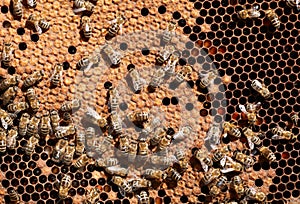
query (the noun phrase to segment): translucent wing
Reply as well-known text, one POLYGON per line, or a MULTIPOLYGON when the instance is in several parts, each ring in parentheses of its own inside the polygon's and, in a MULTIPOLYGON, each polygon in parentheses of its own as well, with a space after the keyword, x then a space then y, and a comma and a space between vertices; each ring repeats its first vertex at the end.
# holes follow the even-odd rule
POLYGON ((86 8, 76 8, 78 9, 73 9, 74 14, 75 13, 77 13, 81 12, 86 11, 86 8))
POLYGON ((8 126, 8 123, 2 118, 1 117, 1 122, 4 129, 7 130, 8 126))
POLYGON ((87 107, 87 112, 86 113, 87 115, 96 119, 99 119, 100 117, 100 116, 95 110, 90 107, 87 107))
POLYGON ((252 81, 256 84, 255 85, 259 87, 259 88, 263 88, 262 84, 260 84, 262 83, 257 80, 252 81))
POLYGON ((248 138, 247 136, 247 140, 250 148, 252 151, 254 148, 254 144, 251 139, 252 138, 248 138))
POLYGON ((204 172, 208 172, 209 167, 206 163, 201 160, 200 161, 201 165, 204 171, 204 172))
POLYGON ((38 24, 36 23, 35 22, 34 26, 38 34, 42 34, 42 30, 38 24))
POLYGON ((275 135, 272 136, 272 139, 277 140, 285 139, 283 137, 275 134, 275 135))
POLYGON ((225 166, 226 162, 227 156, 225 156, 220 160, 220 164, 223 168, 225 166))
POLYGON ((248 113, 244 105, 239 105, 239 109, 244 113, 247 114, 248 113))
POLYGON ((226 168, 219 170, 223 173, 229 173, 235 171, 235 169, 233 168, 226 168))

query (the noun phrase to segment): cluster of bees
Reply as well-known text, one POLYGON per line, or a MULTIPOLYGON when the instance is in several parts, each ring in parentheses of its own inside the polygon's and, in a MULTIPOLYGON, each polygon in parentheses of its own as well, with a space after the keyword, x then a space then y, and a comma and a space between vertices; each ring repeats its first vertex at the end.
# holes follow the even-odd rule
MULTIPOLYGON (((231 198, 227 198, 223 200, 219 200, 218 203, 227 204, 247 203, 251 201, 263 203, 266 201, 266 195, 258 189, 252 187, 248 187, 239 175, 244 171, 252 167, 257 161, 255 154, 259 153, 262 159, 273 163, 276 159, 275 154, 267 147, 262 146, 261 139, 265 137, 263 133, 254 131, 256 125, 258 125, 258 121, 257 112, 261 106, 261 102, 254 104, 249 103, 245 106, 239 104, 239 108, 242 112, 241 119, 246 121, 247 123, 238 124, 237 121, 223 122, 223 134, 219 128, 219 124, 214 123, 208 132, 205 140, 209 141, 211 146, 214 150, 210 153, 210 157, 206 157, 209 153, 201 149, 194 150, 193 155, 199 162, 204 173, 204 175, 200 183, 201 186, 207 186, 209 190, 208 195, 217 198, 221 194, 225 194, 228 189, 232 194, 231 198), (246 137, 246 146, 250 149, 245 149, 241 150, 237 149, 232 149, 231 145, 220 144, 220 136, 223 138, 229 138, 231 142, 246 137)), ((273 140, 284 140, 291 141, 298 137, 293 133, 278 126, 271 129, 273 140)), ((257 80, 253 80, 251 87, 254 92, 252 94, 257 94, 265 100, 271 99, 272 95, 266 86, 257 80)), ((291 121, 297 126, 299 123, 299 116, 294 113, 291 117, 291 121)))

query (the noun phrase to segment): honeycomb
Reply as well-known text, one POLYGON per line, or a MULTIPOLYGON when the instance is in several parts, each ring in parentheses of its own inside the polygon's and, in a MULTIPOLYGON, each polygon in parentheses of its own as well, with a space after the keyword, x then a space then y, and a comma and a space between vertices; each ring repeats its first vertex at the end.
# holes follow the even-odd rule
MULTIPOLYGON (((94 24, 93 36, 87 41, 82 40, 79 32, 80 16, 72 11, 73 1, 37 1, 37 7, 33 9, 23 7, 23 16, 21 20, 14 20, 9 9, 10 1, 2 0, 0 17, 3 27, 0 31, 2 41, 9 38, 15 51, 11 68, 1 68, 1 78, 16 74, 21 76, 23 80, 35 70, 45 70, 44 79, 37 85, 36 92, 41 104, 41 110, 59 109, 62 103, 70 100, 79 95, 88 98, 92 95, 88 86, 78 86, 77 77, 82 75, 81 71, 76 69, 76 63, 87 53, 92 54, 97 46, 105 44, 105 37, 110 21, 114 19, 117 13, 124 13, 128 20, 123 29, 122 33, 131 33, 139 31, 164 30, 170 20, 177 21, 176 33, 184 36, 189 39, 182 54, 180 65, 187 63, 194 66, 201 66, 203 70, 208 71, 212 65, 218 70, 220 77, 214 81, 221 93, 214 96, 207 91, 199 89, 200 80, 194 72, 186 82, 193 96, 186 98, 180 98, 180 92, 159 90, 152 97, 143 94, 125 97, 120 108, 132 110, 136 108, 158 106, 166 113, 169 124, 178 132, 178 126, 173 117, 181 111, 192 112, 186 116, 198 125, 194 130, 198 135, 186 156, 192 158, 192 148, 202 148, 205 135, 213 121, 218 123, 223 119, 227 121, 240 120, 239 104, 253 103, 258 100, 251 90, 251 82, 256 79, 262 81, 272 94, 272 100, 262 100, 262 108, 257 112, 262 121, 257 128, 266 134, 261 143, 276 155, 276 162, 256 162, 250 172, 242 173, 249 186, 255 186, 267 194, 267 203, 299 203, 299 127, 293 125, 290 118, 291 114, 299 112, 299 31, 300 23, 299 11, 289 8, 284 1, 243 0, 201 1, 176 1, 172 0, 136 2, 130 1, 109 0, 97 1, 95 9, 90 18, 94 24), (39 36, 25 26, 26 20, 31 13, 39 14, 51 23, 50 29, 39 36), (271 139, 272 135, 270 130, 278 125, 291 131, 298 138, 294 141, 276 141, 271 139), (55 63, 62 63, 64 67, 62 86, 54 89, 48 87, 55 63), (239 20, 237 16, 243 5, 247 6, 257 4, 262 15, 255 19, 239 20), (265 15, 266 9, 273 9, 279 17, 281 24, 279 29, 275 29, 265 15), (177 107, 178 98, 186 107, 177 107), (199 50, 203 50, 208 56, 198 55, 199 50), (158 99, 153 102, 149 99, 158 99)), ((51 160, 52 150, 57 141, 51 137, 41 138, 32 155, 25 155, 23 149, 28 138, 18 138, 16 149, 8 150, 0 157, 1 179, 1 195, 2 203, 9 203, 8 189, 15 188, 20 196, 23 203, 57 203, 58 192, 55 184, 65 173, 71 175, 72 185, 68 193, 69 197, 65 199, 65 203, 82 203, 86 191, 96 186, 102 191, 98 203, 138 203, 136 196, 125 197, 120 194, 118 187, 110 182, 110 177, 103 171, 98 171, 93 164, 88 164, 82 172, 72 166, 58 165, 51 160)), ((209 203, 206 188, 200 186, 199 182, 203 177, 203 173, 198 171, 191 159, 190 166, 175 187, 170 188, 164 184, 158 188, 149 190, 152 203, 209 203)), ((128 66, 150 66, 155 63, 155 52, 141 44, 135 57, 129 56, 124 58, 120 67, 102 74, 108 77, 101 77, 94 92, 97 97, 93 102, 96 109, 105 114, 109 113, 105 107, 107 90, 111 85, 115 85, 126 76, 128 66)), ((244 147, 241 143, 223 139, 222 143, 228 143, 244 147)), ((121 43, 120 50, 126 50, 131 44, 121 43)), ((16 99, 17 101, 24 96, 21 92, 16 99)))

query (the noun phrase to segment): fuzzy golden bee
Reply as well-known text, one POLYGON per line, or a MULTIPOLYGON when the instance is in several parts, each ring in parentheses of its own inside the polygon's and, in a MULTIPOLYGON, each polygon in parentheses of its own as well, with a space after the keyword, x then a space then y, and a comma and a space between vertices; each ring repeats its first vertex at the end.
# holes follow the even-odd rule
POLYGON ((261 103, 260 102, 256 104, 252 104, 248 103, 246 106, 246 107, 243 105, 239 105, 240 110, 245 114, 248 120, 249 125, 252 126, 256 124, 257 120, 257 110, 261 107, 261 103))
POLYGON ((41 71, 35 71, 25 79, 23 84, 24 88, 28 88, 33 86, 42 80, 45 73, 44 70, 39 70, 41 71))
POLYGON ((34 135, 30 137, 27 143, 24 147, 25 154, 30 155, 34 152, 35 147, 38 143, 40 138, 38 134, 34 134, 34 135))
POLYGON ((25 110, 29 108, 29 107, 28 103, 24 102, 16 102, 18 103, 13 103, 8 105, 7 108, 8 111, 17 114, 20 112, 25 110))
POLYGON ((32 136, 38 133, 39 124, 41 119, 41 115, 39 114, 37 114, 33 116, 27 126, 27 134, 28 136, 32 136))
POLYGON ((85 12, 92 13, 94 9, 95 5, 94 7, 94 4, 88 1, 82 0, 75 0, 74 3, 74 7, 75 5, 76 9, 73 9, 73 11, 76 15, 78 13, 85 12))
POLYGON ((187 137, 191 134, 192 130, 193 129, 189 126, 183 126, 185 127, 181 127, 179 131, 173 135, 173 139, 176 141, 184 140, 187 137))
POLYGON ((158 70, 154 70, 152 77, 150 81, 149 86, 152 88, 158 88, 162 83, 165 75, 165 71, 161 68, 156 69, 158 70))
POLYGON ((130 182, 132 186, 132 190, 135 192, 141 189, 147 189, 151 187, 152 186, 151 181, 150 181, 146 179, 133 179, 128 182, 130 182))
POLYGON ((262 156, 269 160, 270 162, 274 162, 276 160, 276 156, 275 155, 269 148, 265 147, 261 147, 259 150, 262 156))
POLYGON ((237 138, 240 138, 241 137, 241 133, 238 127, 233 123, 228 122, 224 122, 223 124, 224 132, 223 137, 226 138, 228 134, 233 136, 237 138))
POLYGON ((237 151, 234 151, 233 156, 232 158, 241 163, 247 168, 248 168, 254 165, 255 161, 253 157, 246 155, 241 152, 237 151))
POLYGON ((141 191, 139 195, 137 195, 139 202, 139 204, 150 204, 150 199, 146 191, 141 191))
POLYGON ((120 52, 112 47, 111 45, 107 44, 102 48, 102 51, 108 59, 111 64, 115 66, 120 64, 121 62, 122 56, 120 52))
POLYGON ((87 39, 91 37, 92 36, 93 28, 90 18, 87 16, 83 16, 81 19, 80 24, 80 28, 82 33, 85 39, 86 37, 87 39))
POLYGON ((196 159, 200 162, 201 166, 204 171, 204 172, 208 172, 209 168, 211 168, 213 166, 213 162, 211 158, 207 157, 208 152, 205 151, 201 149, 197 149, 194 153, 195 154, 193 154, 196 159))
POLYGON ((231 157, 226 157, 226 161, 227 160, 225 164, 223 169, 219 170, 224 174, 232 172, 238 172, 238 173, 242 172, 244 168, 242 164, 239 163, 234 161, 231 157))
POLYGON ((176 24, 176 22, 172 21, 170 22, 169 22, 167 27, 166 29, 163 33, 162 38, 162 42, 165 44, 169 43, 174 35, 175 35, 175 31, 177 27, 176 24))
POLYGON ((69 189, 71 188, 72 181, 70 176, 66 174, 65 174, 59 183, 58 195, 60 199, 64 199, 67 198, 69 189))
POLYGON ((0 128, 0 153, 5 153, 7 144, 6 135, 6 130, 2 128, 0 128))
POLYGON ((40 106, 40 104, 37 96, 35 92, 34 88, 30 87, 32 88, 29 88, 26 92, 26 97, 31 109, 32 109, 33 112, 37 112, 39 110, 40 106))
POLYGON ((284 130, 284 129, 278 126, 276 127, 271 129, 271 130, 274 135, 273 134, 272 139, 277 140, 290 140, 298 137, 292 133, 292 132, 284 130))
POLYGON ((175 168, 169 167, 166 171, 167 174, 169 179, 176 181, 177 183, 180 179, 181 181, 182 176, 174 169, 175 168))
POLYGON ((299 126, 299 117, 297 113, 292 113, 291 119, 295 126, 299 126))
POLYGON ((183 81, 187 79, 188 76, 192 73, 193 69, 194 68, 190 65, 185 65, 183 66, 182 66, 180 70, 176 73, 175 77, 175 81, 178 83, 182 83, 183 81))
POLYGON ((7 148, 10 149, 15 149, 17 144, 16 143, 17 138, 18 134, 17 128, 13 128, 9 130, 6 138, 7 144, 7 148))
POLYGON ((111 130, 109 131, 116 133, 114 134, 118 135, 122 134, 122 121, 120 117, 120 116, 116 113, 115 112, 110 115, 111 127, 110 125, 111 130))
POLYGON ((258 135, 259 135, 258 133, 254 133, 250 128, 244 127, 242 130, 243 134, 246 136, 250 149, 254 149, 254 145, 258 145, 257 146, 261 145, 262 141, 260 139, 258 135))
POLYGON ((51 83, 51 85, 56 86, 58 86, 62 84, 62 79, 63 65, 61 64, 57 64, 54 66, 54 70, 52 75, 50 79, 51 83))
POLYGON ((130 121, 139 123, 143 123, 147 121, 148 121, 150 115, 149 112, 145 111, 137 111, 129 113, 127 117, 128 117, 130 121))
POLYGON ((101 116, 100 115, 97 111, 89 107, 87 107, 87 110, 85 116, 86 120, 94 125, 99 126, 101 128, 105 127, 107 125, 107 121, 106 118, 105 118, 101 116))
POLYGON ((147 179, 151 179, 162 180, 166 179, 167 175, 166 172, 165 172, 161 170, 150 169, 146 169, 144 172, 143 176, 147 179))
POLYGON ((100 193, 101 193, 99 189, 96 187, 95 187, 91 189, 86 191, 86 197, 83 203, 86 204, 92 204, 96 203, 96 202, 100 197, 100 193))
POLYGON ((13 125, 13 121, 16 117, 16 115, 14 114, 10 114, 8 113, 4 110, 0 108, 0 120, 3 128, 6 130, 13 125))
POLYGON ((14 87, 10 87, 2 94, 1 99, 2 99, 2 103, 3 105, 7 105, 8 103, 12 102, 14 98, 15 98, 17 93, 19 90, 20 89, 16 86, 12 86, 14 87))
POLYGON ((90 70, 93 66, 100 62, 100 57, 98 56, 101 56, 96 54, 92 54, 90 55, 84 56, 84 57, 80 59, 76 65, 78 69, 83 70, 86 72, 90 70))
POLYGON ((280 25, 281 23, 278 16, 274 10, 270 9, 269 8, 266 12, 266 15, 267 17, 271 22, 274 27, 278 29, 280 28, 280 25))
POLYGON ((28 25, 32 25, 34 29, 34 31, 38 33, 38 34, 42 34, 43 32, 48 30, 49 29, 51 25, 50 22, 36 14, 32 14, 28 16, 27 23, 28 25))
POLYGON ((132 81, 133 87, 134 92, 137 93, 140 91, 141 91, 143 83, 144 83, 143 80, 140 75, 136 68, 130 68, 129 71, 129 75, 132 81))
POLYGON ((216 196, 219 195, 222 190, 226 188, 228 181, 227 182, 227 178, 226 176, 222 176, 218 178, 214 183, 210 185, 210 195, 216 196))
POLYGON ((40 136, 44 137, 48 135, 50 133, 51 125, 50 120, 50 116, 48 111, 45 111, 41 119, 40 124, 40 136))
POLYGON ((125 23, 126 23, 127 19, 125 15, 119 14, 115 19, 110 22, 111 24, 111 25, 108 30, 108 34, 111 38, 112 37, 116 36, 119 32, 122 33, 122 28, 125 23))
POLYGON ((65 137, 76 134, 76 128, 72 123, 71 125, 65 126, 59 126, 56 128, 55 137, 59 139, 65 137))
POLYGON ((66 148, 68 144, 68 140, 64 139, 62 139, 58 140, 58 141, 53 149, 52 156, 52 160, 57 163, 59 163, 61 160, 65 152, 66 148))
POLYGON ((209 88, 213 85, 214 81, 219 75, 219 74, 217 70, 213 70, 206 73, 199 73, 200 79, 199 87, 202 89, 209 88))
POLYGON ((109 104, 110 112, 112 113, 116 112, 119 105, 120 97, 119 93, 116 87, 112 87, 108 90, 109 100, 109 104))
POLYGON ((266 195, 262 192, 257 190, 252 187, 249 187, 245 189, 246 198, 247 197, 251 199, 251 200, 255 200, 260 202, 264 202, 266 199, 266 195))
POLYGON ((90 160, 90 159, 86 154, 82 154, 74 163, 74 167, 78 169, 82 169, 87 165, 90 160))
POLYGON ((163 68, 164 71, 166 76, 171 76, 175 74, 175 70, 177 63, 178 65, 179 58, 178 54, 174 53, 173 52, 167 61, 167 63, 163 68))
POLYGON ((20 76, 16 75, 15 75, 13 76, 12 76, 3 80, 2 82, 1 80, 0 87, 0 91, 4 91, 8 89, 9 87, 13 86, 17 86, 21 79, 20 76))
POLYGON ((71 165, 73 158, 73 157, 75 153, 75 145, 74 143, 70 143, 65 149, 65 151, 61 160, 62 160, 63 163, 68 166, 71 165))
POLYGON ((132 140, 129 146, 128 153, 128 161, 131 163, 135 162, 136 157, 138 148, 138 142, 134 140, 132 140))
POLYGON ((79 156, 82 155, 85 149, 85 134, 82 132, 78 132, 80 133, 76 134, 76 143, 75 150, 75 154, 79 156))
POLYGON ((50 112, 50 116, 51 126, 53 131, 56 131, 56 129, 59 125, 60 119, 58 112, 55 110, 51 110, 50 112))
POLYGON ((293 8, 295 7, 296 8, 299 10, 300 8, 300 4, 299 0, 286 0, 286 3, 288 7, 293 8))
POLYGON ((169 59, 169 58, 172 54, 173 53, 174 53, 176 49, 175 48, 173 45, 167 45, 163 48, 164 49, 160 51, 158 57, 156 59, 159 64, 162 64, 169 59))
MULTIPOLYGON (((11 63, 11 61, 13 57, 13 49, 10 41, 4 41, 3 44, 1 56, 1 60, 2 64, 6 67, 9 67, 11 63)), ((13 82, 14 86, 15 85, 13 81, 8 80, 4 80, 1 84, 1 91, 6 90, 11 84, 7 82, 13 82), (6 86, 9 85, 8 87, 6 86)))
POLYGON ((75 100, 65 102, 63 103, 60 109, 61 111, 66 112, 72 111, 73 112, 77 111, 81 106, 81 100, 77 99, 73 99, 75 100))
POLYGON ((26 135, 27 131, 27 126, 30 121, 30 116, 29 114, 25 112, 26 113, 23 113, 20 119, 18 127, 18 131, 19 135, 24 136, 26 135))
POLYGON ((260 17, 261 14, 259 10, 258 12, 258 6, 252 6, 249 10, 248 8, 247 10, 245 6, 241 7, 244 9, 238 12, 238 16, 239 18, 244 20, 248 18, 252 18, 251 19, 260 17))
POLYGON ((252 88, 260 94, 263 98, 267 99, 267 100, 271 98, 272 96, 270 92, 266 86, 265 88, 265 84, 264 86, 260 81, 256 80, 253 80, 253 81, 251 85, 252 88))
POLYGON ((129 182, 125 181, 127 180, 119 176, 113 176, 111 180, 111 181, 119 187, 120 192, 123 196, 127 193, 132 193, 132 187, 129 182))

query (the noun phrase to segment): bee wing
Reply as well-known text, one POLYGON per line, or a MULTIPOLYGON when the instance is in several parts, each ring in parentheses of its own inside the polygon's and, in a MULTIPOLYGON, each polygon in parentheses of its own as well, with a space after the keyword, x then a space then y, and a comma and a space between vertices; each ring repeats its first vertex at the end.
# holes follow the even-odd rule
POLYGON ((229 135, 226 133, 224 133, 223 136, 225 138, 229 135))
POLYGON ((204 171, 204 172, 208 172, 209 166, 201 160, 200 161, 201 165, 204 171))
POLYGON ((255 85, 259 87, 259 88, 263 88, 262 84, 260 84, 262 83, 257 80, 254 80, 255 85))
POLYGON ((95 110, 90 107, 87 107, 87 112, 86 113, 87 115, 92 117, 96 119, 99 119, 100 117, 100 116, 95 110))
POLYGON ((2 118, 1 117, 1 122, 4 129, 7 130, 8 126, 8 123, 2 118))
POLYGON ((42 30, 38 24, 36 23, 35 22, 34 26, 38 34, 42 34, 42 30))
POLYGON ((247 137, 247 139, 250 149, 253 150, 254 148, 254 143, 250 140, 252 139, 247 137))
POLYGON ((275 134, 275 135, 272 136, 272 139, 277 140, 285 139, 283 137, 275 134))
POLYGON ((233 168, 227 168, 219 170, 223 173, 229 173, 235 171, 235 169, 233 168))
POLYGON ((244 113, 247 114, 248 113, 244 105, 239 105, 239 109, 244 113))
POLYGON ((75 13, 77 13, 81 12, 86 11, 86 8, 76 8, 78 9, 73 9, 74 14, 75 13))

